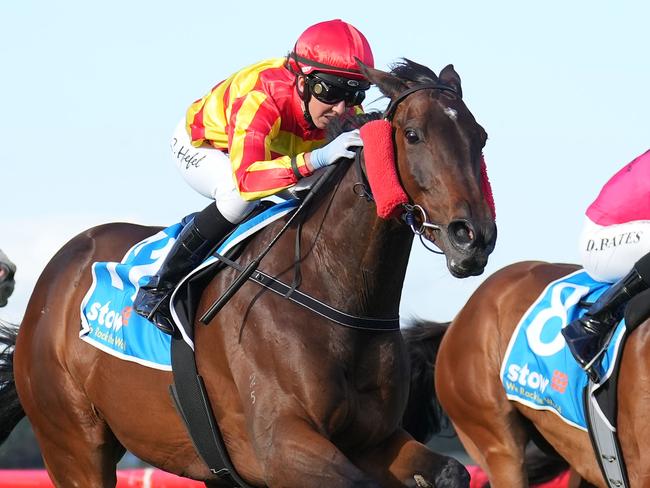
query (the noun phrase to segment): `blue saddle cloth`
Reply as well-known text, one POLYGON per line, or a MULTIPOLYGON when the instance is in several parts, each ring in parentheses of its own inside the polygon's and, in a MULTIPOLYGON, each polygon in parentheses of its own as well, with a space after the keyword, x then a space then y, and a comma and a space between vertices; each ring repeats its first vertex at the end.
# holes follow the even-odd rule
MULTIPOLYGON (((560 331, 573 320, 583 315, 587 310, 578 305, 580 301, 593 302, 611 285, 593 280, 583 269, 549 284, 524 315, 515 330, 508 346, 501 369, 501 379, 508 398, 536 409, 551 410, 569 424, 587 431, 583 401, 583 390, 588 382, 587 376, 572 356, 560 331)), ((625 329, 624 319, 618 326, 602 360, 602 366, 605 374, 601 384, 611 375, 625 329)))
MULTIPOLYGON (((171 360, 170 351, 171 337, 161 331, 151 322, 133 312, 133 302, 140 286, 148 281, 149 277, 156 274, 183 227, 182 222, 167 228, 133 246, 120 262, 97 262, 92 265, 92 283, 81 304, 81 324, 80 339, 114 356, 160 370, 171 370, 171 360)), ((218 254, 225 254, 234 246, 274 221, 293 211, 299 203, 297 200, 289 200, 277 204, 240 225, 218 250, 218 254)), ((210 256, 200 267, 216 261, 216 257, 210 256)))

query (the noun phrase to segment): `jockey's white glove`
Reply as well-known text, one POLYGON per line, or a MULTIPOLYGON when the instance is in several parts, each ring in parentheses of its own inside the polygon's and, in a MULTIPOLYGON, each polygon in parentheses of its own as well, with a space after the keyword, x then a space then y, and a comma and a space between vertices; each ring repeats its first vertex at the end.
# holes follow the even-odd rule
POLYGON ((359 130, 357 129, 351 131, 342 133, 329 143, 323 147, 312 151, 310 157, 310 163, 314 170, 324 167, 333 163, 342 158, 353 158, 355 153, 348 148, 353 147, 359 147, 363 146, 363 142, 360 136, 359 130))

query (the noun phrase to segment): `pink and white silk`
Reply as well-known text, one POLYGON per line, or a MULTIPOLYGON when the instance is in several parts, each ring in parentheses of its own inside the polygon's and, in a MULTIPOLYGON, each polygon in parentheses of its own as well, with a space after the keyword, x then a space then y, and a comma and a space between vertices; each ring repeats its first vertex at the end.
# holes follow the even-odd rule
POLYGON ((603 187, 597 198, 587 209, 586 214, 593 223, 605 226, 640 220, 650 220, 650 149, 618 171, 603 187))
POLYGON ((605 184, 595 201, 588 207, 579 242, 579 248, 581 263, 587 272, 596 280, 607 282, 616 282, 630 271, 634 263, 650 251, 650 151, 647 151, 622 168, 605 184))

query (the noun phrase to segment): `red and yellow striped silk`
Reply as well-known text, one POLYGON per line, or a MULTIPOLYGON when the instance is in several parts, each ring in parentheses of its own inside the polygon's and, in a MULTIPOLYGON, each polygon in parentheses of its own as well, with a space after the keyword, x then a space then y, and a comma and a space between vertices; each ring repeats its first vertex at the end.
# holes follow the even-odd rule
POLYGON ((298 170, 304 177, 310 174, 305 164, 304 153, 322 146, 324 142, 324 132, 319 129, 311 129, 304 118, 300 99, 295 87, 295 76, 284 67, 285 58, 277 58, 263 61, 239 71, 213 88, 211 92, 192 104, 186 113, 186 126, 193 145, 197 146, 207 143, 229 154, 240 195, 247 200, 255 200, 275 193, 296 183, 297 178, 291 167, 291 159, 295 157, 298 170))

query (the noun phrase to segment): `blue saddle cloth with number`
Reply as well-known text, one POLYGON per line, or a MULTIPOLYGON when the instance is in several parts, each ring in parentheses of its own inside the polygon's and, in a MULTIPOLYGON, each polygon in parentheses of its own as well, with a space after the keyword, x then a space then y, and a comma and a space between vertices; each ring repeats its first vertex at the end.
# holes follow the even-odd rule
MULTIPOLYGON (((501 379, 508 398, 536 409, 551 410, 567 423, 583 430, 587 430, 583 401, 583 390, 588 382, 587 376, 572 356, 560 331, 573 320, 583 315, 587 311, 578 302, 593 302, 609 288, 610 284, 593 280, 584 270, 580 270, 549 284, 520 320, 509 343, 501 368, 501 379)), ((602 360, 602 368, 605 373, 601 385, 611 376, 625 331, 624 319, 617 327, 602 360)))
MULTIPOLYGON (((178 223, 167 228, 133 246, 120 262, 97 262, 92 265, 92 283, 81 304, 81 324, 80 339, 112 355, 153 368, 172 371, 170 350, 171 336, 162 332, 152 323, 133 311, 133 302, 140 286, 148 281, 149 277, 156 274, 183 227, 183 223, 178 223)), ((288 200, 281 203, 276 204, 240 225, 222 245, 217 252, 223 255, 235 246, 272 222, 293 211, 299 204, 299 200, 288 200)), ((213 255, 199 266, 203 267, 217 260, 213 255)))

